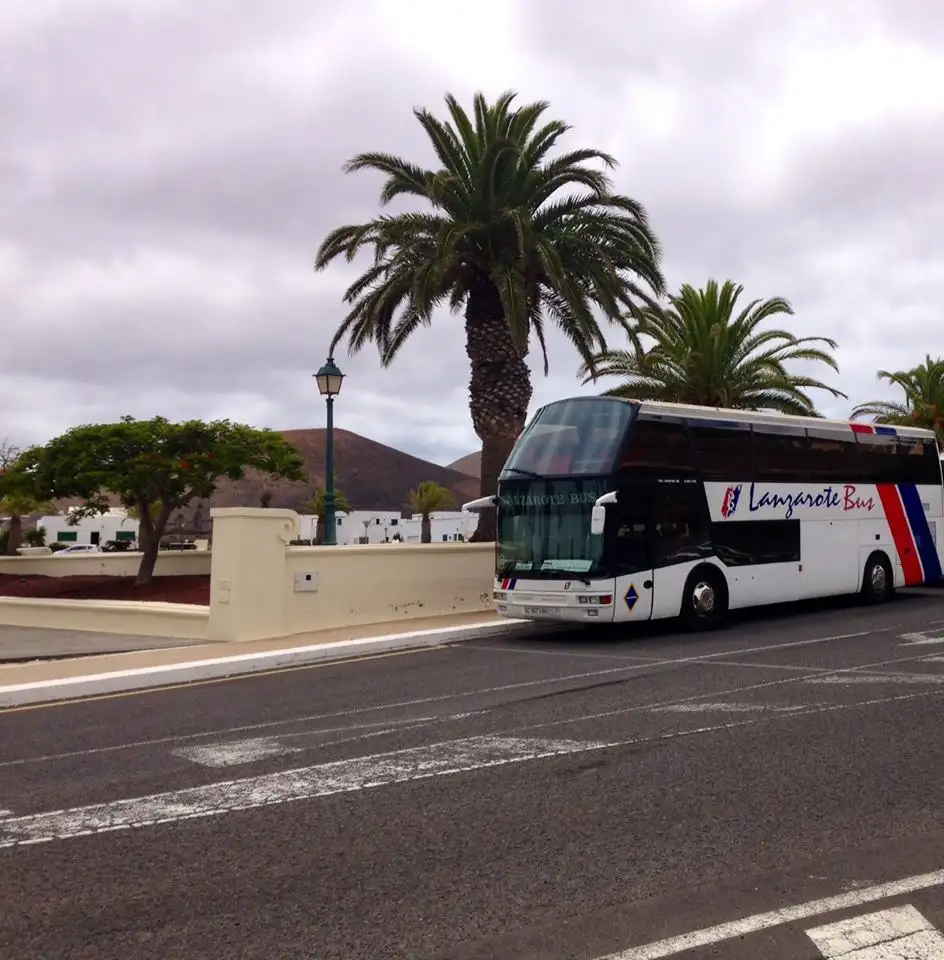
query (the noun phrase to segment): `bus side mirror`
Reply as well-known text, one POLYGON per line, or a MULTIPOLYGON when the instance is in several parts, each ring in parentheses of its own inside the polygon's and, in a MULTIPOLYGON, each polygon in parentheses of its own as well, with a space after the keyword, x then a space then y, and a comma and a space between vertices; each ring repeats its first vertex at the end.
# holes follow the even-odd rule
POLYGON ((598 536, 603 534, 605 526, 606 514, 605 508, 607 504, 616 504, 618 499, 615 490, 601 495, 594 503, 591 512, 590 531, 591 535, 598 536))

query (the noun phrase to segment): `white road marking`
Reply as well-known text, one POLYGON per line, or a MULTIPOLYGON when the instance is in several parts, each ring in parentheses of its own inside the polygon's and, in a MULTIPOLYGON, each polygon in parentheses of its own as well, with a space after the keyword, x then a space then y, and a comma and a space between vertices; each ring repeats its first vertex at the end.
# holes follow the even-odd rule
POLYGON ((300 748, 289 747, 273 738, 249 738, 240 740, 201 746, 183 747, 171 752, 175 755, 204 766, 221 767, 249 763, 271 757, 281 756, 298 752, 300 748))
POLYGON ((537 739, 511 735, 568 724, 572 719, 526 725, 500 735, 475 737, 297 769, 140 798, 0 820, 0 849, 210 816, 354 790, 556 756, 687 738, 770 722, 941 695, 936 690, 800 709, 786 713, 765 713, 709 726, 611 742, 537 739))
MULTIPOLYGON (((659 960, 691 950, 720 943, 776 927, 837 911, 856 907, 934 887, 944 884, 944 869, 874 886, 860 888, 843 894, 750 916, 611 954, 597 960, 659 960)), ((893 960, 895 954, 869 956, 868 960, 893 960)), ((939 960, 944 954, 928 954, 928 960, 939 960)), ((864 956, 854 960, 865 960, 864 956)))
POLYGON ((922 684, 944 684, 944 675, 922 674, 906 674, 898 673, 893 674, 859 675, 852 674, 823 676, 808 678, 804 682, 808 684, 888 684, 899 683, 922 684))
MULTIPOLYGON (((642 705, 637 705, 573 717, 565 720, 558 720, 529 725, 518 729, 523 730, 534 730, 570 724, 587 722, 599 719, 654 710, 659 707, 694 702, 752 691, 801 683, 825 675, 821 668, 813 668, 814 672, 808 674, 754 683, 706 693, 694 694, 688 697, 642 705)), ((831 670, 828 674, 845 675, 878 667, 915 662, 925 659, 923 654, 911 657, 896 658, 831 670)), ((843 709, 854 706, 864 706, 911 698, 908 696, 862 701, 851 704, 839 705, 834 709, 843 709)))
POLYGON ((10 817, 14 815, 12 810, 0 809, 0 817, 10 817))
POLYGON ((653 712, 676 712, 681 713, 708 712, 712 711, 737 713, 770 711, 777 712, 790 712, 804 709, 807 705, 788 706, 744 703, 687 703, 653 708, 653 712))
POLYGON ((944 960, 944 936, 912 905, 900 907, 851 918, 805 931, 825 959, 842 958, 855 960, 944 960))
POLYGON ((923 632, 914 632, 900 635, 900 639, 904 642, 900 645, 905 646, 928 645, 944 644, 944 634, 937 636, 930 636, 923 632))
MULTIPOLYGON (((432 696, 392 702, 288 719, 241 725, 187 735, 149 739, 101 747, 4 761, 0 760, 0 768, 67 759, 222 736, 229 734, 278 728, 313 721, 339 718, 399 709, 541 686, 548 686, 568 681, 601 677, 622 673, 629 673, 654 666, 678 664, 683 666, 693 662, 712 662, 711 658, 724 657, 826 643, 833 641, 889 632, 888 629, 816 638, 784 644, 772 644, 753 648, 735 649, 701 656, 659 660, 646 658, 646 662, 596 671, 577 673, 432 696)), ((472 644, 463 644, 459 649, 483 650, 492 653, 506 649, 501 647, 477 647, 472 644)), ((737 687, 729 691, 696 695, 688 700, 737 692, 737 687)), ((739 689, 754 689, 756 685, 739 689)), ((822 671, 822 667, 809 669, 822 671)), ((648 707, 638 707, 638 711, 648 707)))
POLYGON ((605 748, 611 744, 585 741, 484 736, 289 770, 276 773, 130 799, 0 820, 0 849, 208 817, 291 802, 463 772, 605 748))

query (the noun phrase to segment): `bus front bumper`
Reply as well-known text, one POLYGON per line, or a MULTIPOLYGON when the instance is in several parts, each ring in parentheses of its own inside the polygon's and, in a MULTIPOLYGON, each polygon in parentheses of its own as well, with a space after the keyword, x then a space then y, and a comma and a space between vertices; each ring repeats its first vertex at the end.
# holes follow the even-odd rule
POLYGON ((539 620, 553 622, 598 623, 613 621, 615 605, 614 580, 594 583, 588 587, 578 581, 533 582, 529 583, 504 581, 505 586, 496 585, 493 595, 496 612, 505 617, 516 619, 539 620))

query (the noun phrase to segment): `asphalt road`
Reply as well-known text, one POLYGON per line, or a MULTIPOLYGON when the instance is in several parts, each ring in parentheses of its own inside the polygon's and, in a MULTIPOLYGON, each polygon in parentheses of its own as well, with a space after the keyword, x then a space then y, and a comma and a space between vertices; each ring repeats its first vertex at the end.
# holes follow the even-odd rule
POLYGON ((944 591, 925 591, 876 610, 832 604, 748 617, 715 634, 691 638, 666 625, 640 634, 566 632, 510 637, 170 690, 0 712, 0 952, 4 960, 303 958, 307 960, 502 960, 701 958, 944 957, 944 795, 944 591))

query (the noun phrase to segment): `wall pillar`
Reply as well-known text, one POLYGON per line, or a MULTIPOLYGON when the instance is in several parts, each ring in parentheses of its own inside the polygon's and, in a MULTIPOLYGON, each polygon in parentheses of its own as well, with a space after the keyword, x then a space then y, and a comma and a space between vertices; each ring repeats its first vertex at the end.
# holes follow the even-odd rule
POLYGON ((290 540, 297 536, 299 517, 293 510, 236 507, 211 509, 213 527, 209 635, 211 641, 246 641, 284 635, 287 631, 286 602, 286 549, 290 540))

